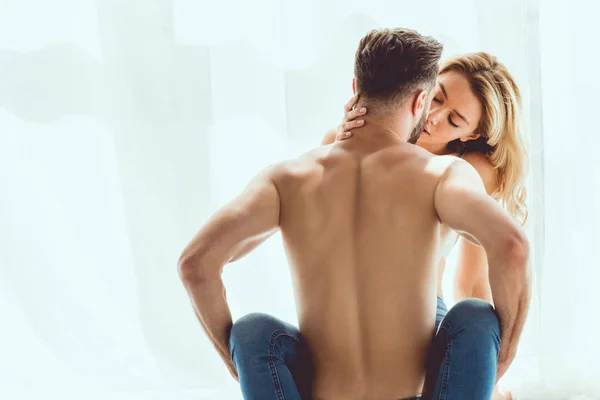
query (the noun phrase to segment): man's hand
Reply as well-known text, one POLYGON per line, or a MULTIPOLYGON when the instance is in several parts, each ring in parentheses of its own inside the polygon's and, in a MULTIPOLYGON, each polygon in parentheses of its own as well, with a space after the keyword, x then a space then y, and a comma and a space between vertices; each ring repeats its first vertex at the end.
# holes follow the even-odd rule
POLYGON ((224 352, 220 347, 216 346, 215 346, 220 356, 227 367, 231 375, 235 380, 239 382, 239 377, 236 369, 231 358, 231 356, 229 352, 224 352))
POLYGON ((498 358, 498 367, 497 371, 496 384, 502 378, 509 368, 511 364, 514 359, 515 355, 509 353, 509 349, 501 349, 498 358))

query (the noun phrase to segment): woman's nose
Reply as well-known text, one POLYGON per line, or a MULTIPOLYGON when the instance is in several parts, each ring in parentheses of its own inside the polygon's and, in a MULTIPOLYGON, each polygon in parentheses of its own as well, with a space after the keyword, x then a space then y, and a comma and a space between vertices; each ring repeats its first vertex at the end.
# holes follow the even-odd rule
POLYGON ((429 118, 430 123, 435 126, 438 122, 438 117, 436 113, 430 113, 429 118))
POLYGON ((439 120, 440 111, 440 107, 434 107, 432 106, 429 112, 428 117, 429 122, 433 125, 437 125, 437 124, 439 120))

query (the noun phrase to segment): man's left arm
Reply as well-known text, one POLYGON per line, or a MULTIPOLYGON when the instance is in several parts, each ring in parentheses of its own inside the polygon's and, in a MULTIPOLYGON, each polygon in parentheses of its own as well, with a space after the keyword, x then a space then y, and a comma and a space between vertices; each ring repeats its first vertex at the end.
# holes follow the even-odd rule
POLYGON ((193 304, 196 314, 209 338, 227 365, 232 375, 236 376, 232 363, 228 344, 232 321, 231 313, 226 300, 225 289, 220 275, 225 264, 240 258, 240 253, 247 253, 247 249, 254 247, 279 229, 280 198, 273 179, 279 167, 274 166, 266 169, 256 176, 238 197, 217 211, 207 222, 183 251, 179 261, 179 274, 193 304))

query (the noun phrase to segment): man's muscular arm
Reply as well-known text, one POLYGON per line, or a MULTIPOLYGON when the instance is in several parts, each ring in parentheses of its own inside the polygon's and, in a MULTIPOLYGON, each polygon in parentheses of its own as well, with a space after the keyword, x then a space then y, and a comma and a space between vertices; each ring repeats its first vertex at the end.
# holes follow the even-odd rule
POLYGON ((279 226, 280 197, 273 180, 278 167, 271 167, 259 174, 245 189, 242 194, 225 206, 212 216, 184 250, 179 261, 179 274, 192 302, 196 315, 211 341, 228 367, 233 376, 237 378, 231 359, 228 342, 232 323, 231 313, 227 304, 224 286, 221 277, 221 272, 224 265, 239 258, 277 231, 279 226))
POLYGON ((489 278, 494 304, 500 321, 501 333, 501 347, 499 357, 498 379, 502 376, 514 358, 529 306, 530 299, 529 246, 525 234, 500 205, 487 194, 482 181, 473 167, 463 160, 455 159, 447 169, 436 190, 434 204, 440 220, 473 243, 482 245, 488 256, 489 278))

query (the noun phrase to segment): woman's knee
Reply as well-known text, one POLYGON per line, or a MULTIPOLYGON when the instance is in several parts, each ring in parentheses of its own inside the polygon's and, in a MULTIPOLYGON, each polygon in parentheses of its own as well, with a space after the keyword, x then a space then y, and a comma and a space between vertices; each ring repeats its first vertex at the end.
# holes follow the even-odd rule
POLYGON ((496 333, 499 335, 500 331, 499 321, 496 313, 492 305, 485 301, 480 299, 471 298, 461 301, 453 306, 445 317, 446 322, 455 329, 465 329, 484 330, 496 333))
POLYGON ((263 313, 250 313, 240 318, 233 324, 230 335, 229 342, 229 347, 231 352, 235 347, 242 348, 248 348, 261 347, 268 348, 271 339, 274 334, 279 331, 286 331, 290 328, 284 322, 270 315, 263 313))

